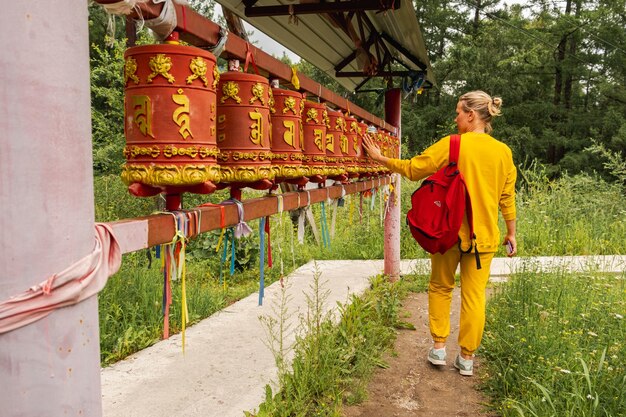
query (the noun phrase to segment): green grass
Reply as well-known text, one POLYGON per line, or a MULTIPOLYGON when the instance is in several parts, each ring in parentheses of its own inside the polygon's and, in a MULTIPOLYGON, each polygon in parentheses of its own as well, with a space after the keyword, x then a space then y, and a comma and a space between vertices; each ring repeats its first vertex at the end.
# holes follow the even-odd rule
POLYGON ((484 358, 487 369, 483 382, 485 389, 493 399, 493 406, 504 416, 622 416, 626 407, 626 302, 626 275, 613 275, 596 273, 568 274, 561 272, 538 274, 528 272, 515 275, 510 282, 502 286, 490 300, 487 317, 488 321, 482 347, 479 354, 484 358))
MULTIPOLYGON (((134 254, 124 255, 124 261, 119 272, 110 278, 109 283, 99 295, 99 302, 101 337, 101 359, 103 366, 112 363, 148 346, 160 340, 163 330, 162 300, 163 288, 163 275, 158 258, 154 260, 149 268, 142 252, 134 254)), ((217 278, 207 273, 207 267, 200 262, 189 262, 186 273, 187 297, 190 325, 205 318, 253 292, 258 290, 258 281, 249 274, 239 274, 235 278, 227 277, 227 286, 222 285, 217 278)), ((180 332, 182 323, 180 305, 181 296, 180 281, 172 283, 172 303, 169 320, 171 334, 180 332)))
POLYGON ((338 306, 339 319, 335 324, 330 313, 325 313, 326 293, 320 282, 320 275, 317 271, 310 291, 307 295, 308 308, 299 325, 290 368, 285 366, 288 349, 284 346, 282 338, 284 321, 288 313, 284 297, 276 317, 262 319, 268 333, 270 342, 279 369, 278 382, 281 389, 275 394, 268 384, 266 388, 266 398, 257 411, 245 415, 258 417, 317 416, 341 416, 342 405, 362 402, 367 396, 366 385, 375 368, 388 366, 382 358, 383 352, 390 348, 395 340, 396 328, 406 328, 406 324, 397 319, 401 301, 416 277, 408 277, 396 283, 391 283, 383 276, 372 278, 371 289, 361 296, 352 296, 349 301, 338 306))
POLYGON ((550 181, 536 174, 540 178, 532 180, 520 193, 518 200, 518 242, 520 256, 589 255, 626 254, 626 220, 626 197, 620 184, 616 183, 608 183, 596 176, 582 174, 572 177, 567 176, 555 181, 550 181))

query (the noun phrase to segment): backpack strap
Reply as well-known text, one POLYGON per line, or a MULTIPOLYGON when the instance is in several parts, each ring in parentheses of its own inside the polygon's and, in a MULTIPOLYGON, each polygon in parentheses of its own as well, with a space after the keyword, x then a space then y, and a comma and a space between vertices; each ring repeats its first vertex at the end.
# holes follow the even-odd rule
POLYGON ((460 146, 461 136, 457 134, 455 134, 450 136, 449 162, 450 163, 454 163, 458 166, 458 161, 460 150, 460 146))
MULTIPOLYGON (((476 242, 476 236, 474 232, 473 221, 473 212, 470 197, 466 187, 465 191, 466 195, 466 214, 468 221, 470 240, 470 245, 467 251, 464 251, 460 246, 460 240, 459 243, 459 248, 462 253, 469 253, 473 248, 475 252, 475 256, 477 269, 481 269, 481 264, 476 242)), ((450 136, 449 163, 453 163, 458 166, 458 160, 460 152, 460 147, 461 135, 455 134, 450 136)))

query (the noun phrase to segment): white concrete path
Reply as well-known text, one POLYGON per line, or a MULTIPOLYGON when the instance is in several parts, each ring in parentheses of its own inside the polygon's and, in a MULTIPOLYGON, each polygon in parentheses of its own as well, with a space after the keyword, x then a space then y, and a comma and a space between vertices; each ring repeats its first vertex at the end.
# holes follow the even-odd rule
MULTIPOLYGON (((254 410, 263 399, 265 385, 276 381, 277 371, 272 353, 266 345, 268 339, 259 319, 261 315, 276 316, 274 311, 281 298, 281 288, 278 282, 266 288, 263 306, 258 306, 258 293, 253 294, 188 329, 186 333, 186 351, 183 355, 180 335, 176 335, 102 370, 102 394, 104 417, 243 417, 243 410, 254 410)), ((351 294, 360 294, 368 288, 369 278, 382 272, 383 260, 367 261, 317 261, 317 267, 321 274, 324 289, 329 291, 326 308, 336 308, 336 302, 346 302, 351 294)), ((492 267, 492 279, 499 280, 514 271, 546 271, 553 268, 572 270, 603 270, 622 273, 626 268, 626 256, 595 257, 525 258, 495 258, 492 267)), ((312 262, 299 268, 284 280, 289 301, 288 313, 291 330, 286 336, 286 343, 293 343, 300 317, 307 309, 306 294, 311 294, 310 286, 313 281, 314 266, 312 262)), ((402 261, 401 274, 417 271, 428 272, 428 260, 402 261)))

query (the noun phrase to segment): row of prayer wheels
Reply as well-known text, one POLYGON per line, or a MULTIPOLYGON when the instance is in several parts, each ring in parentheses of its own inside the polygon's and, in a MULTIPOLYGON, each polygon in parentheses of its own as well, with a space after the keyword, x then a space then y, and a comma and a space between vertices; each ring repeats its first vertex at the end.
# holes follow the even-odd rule
MULTIPOLYGON (((271 88, 268 79, 259 75, 236 71, 219 73, 215 58, 209 51, 172 42, 158 45, 148 45, 129 48, 125 54, 124 80, 125 84, 125 162, 121 177, 135 196, 150 196, 161 192, 172 193, 190 192, 209 193, 218 188, 230 187, 266 189, 282 181, 303 185, 308 181, 321 183, 327 179, 344 180, 357 177, 378 175, 384 172, 384 168, 367 157, 362 147, 362 138, 369 126, 349 115, 327 108, 325 104, 306 100, 305 94, 285 89, 271 88)), ((372 134, 386 156, 399 157, 399 140, 384 131, 375 129, 372 134)))

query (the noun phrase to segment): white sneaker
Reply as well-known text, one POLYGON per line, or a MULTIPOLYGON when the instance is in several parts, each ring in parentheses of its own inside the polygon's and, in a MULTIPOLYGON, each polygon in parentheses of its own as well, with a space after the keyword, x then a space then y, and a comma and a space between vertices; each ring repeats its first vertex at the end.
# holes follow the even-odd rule
POLYGON ((446 351, 445 347, 443 348, 438 349, 432 348, 430 349, 428 355, 428 360, 431 364, 436 365, 446 365, 446 351))
POLYGON ((468 359, 464 359, 459 353, 456 358, 454 365, 459 371, 461 375, 466 376, 472 376, 473 374, 473 360, 468 359))

